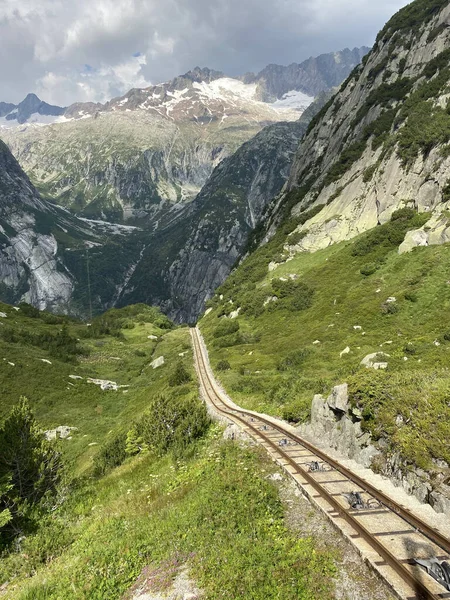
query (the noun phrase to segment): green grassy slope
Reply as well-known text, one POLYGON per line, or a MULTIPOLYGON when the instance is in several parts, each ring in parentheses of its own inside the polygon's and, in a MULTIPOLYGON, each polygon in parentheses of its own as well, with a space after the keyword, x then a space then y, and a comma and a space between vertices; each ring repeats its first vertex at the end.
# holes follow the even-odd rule
POLYGON ((411 254, 399 255, 397 249, 406 231, 427 220, 427 215, 415 215, 409 211, 401 211, 396 221, 376 228, 349 242, 344 242, 314 254, 298 254, 269 273, 268 266, 271 261, 286 261, 282 254, 286 231, 255 252, 240 265, 210 303, 211 312, 202 318, 199 325, 206 336, 213 368, 221 361, 229 361, 220 365, 219 377, 235 400, 244 406, 298 421, 308 420, 312 397, 316 393, 328 394, 334 384, 349 382, 352 402, 363 410, 363 427, 372 432, 375 438, 388 438, 390 450, 399 451, 406 460, 430 468, 432 458, 450 460, 450 341, 450 288, 449 283, 450 245, 416 248, 411 254), (374 371, 359 365, 366 355, 378 352, 389 353, 387 372, 374 371), (242 311, 234 321, 223 317, 240 307, 242 311), (398 415, 403 416, 404 426, 396 426, 398 415), (277 296, 278 302, 263 303, 277 296), (347 348, 351 349, 348 354, 340 354, 347 348), (394 297, 396 302, 385 302, 394 297))
POLYGON ((119 466, 99 476, 92 468, 108 444, 143 421, 143 414, 159 393, 175 400, 175 410, 187 397, 199 404, 188 328, 171 329, 171 324, 158 310, 141 305, 111 311, 94 321, 91 326, 73 321, 59 318, 22 306, 20 311, 2 303, 0 333, 1 420, 22 394, 27 395, 38 419, 44 428, 66 425, 78 427, 70 439, 58 441, 71 472, 52 511, 42 513, 34 529, 8 548, 0 537, 0 590, 4 600, 95 600, 131 598, 129 591, 140 575, 156 579, 147 591, 157 591, 171 585, 180 568, 186 565, 197 586, 203 590, 205 599, 229 598, 286 599, 333 598, 335 566, 340 553, 309 537, 299 537, 288 530, 284 520, 284 507, 269 476, 276 468, 255 449, 245 449, 223 440, 221 427, 211 426, 204 437, 190 444, 182 453, 159 453, 151 448, 127 459, 119 466), (85 378, 109 379, 130 387, 114 391, 103 391, 85 378), (173 374, 181 360, 192 380, 173 381, 173 374), (155 370, 149 367, 150 360, 163 355, 166 363, 155 370), (71 374, 84 379, 70 379, 71 374))
POLYGON ((189 348, 189 339, 182 329, 170 330, 171 324, 158 310, 142 305, 110 312, 107 321, 114 330, 118 323, 126 328, 118 330, 118 335, 102 335, 95 324, 105 322, 105 316, 93 322, 93 337, 84 337, 91 334, 89 325, 68 319, 66 326, 70 337, 79 340, 80 355, 66 356, 61 348, 50 350, 30 343, 30 336, 56 336, 61 330, 65 320, 45 313, 37 313, 37 318, 25 316, 23 309, 18 311, 8 305, 0 304, 0 311, 8 316, 0 319, 0 388, 1 392, 0 419, 5 416, 22 395, 28 398, 37 418, 46 430, 62 425, 78 428, 70 440, 63 440, 63 448, 68 457, 77 461, 80 468, 87 468, 110 430, 121 424, 125 427, 147 408, 151 396, 164 390, 168 383, 162 376, 163 371, 171 370, 180 359, 177 354, 189 348), (113 391, 104 391, 97 385, 88 382, 87 378, 109 380, 128 387, 113 391), (153 357, 165 356, 165 365, 156 370, 149 366, 153 357), (156 336, 157 340, 147 339, 151 335, 156 336), (70 375, 80 378, 74 380, 70 375))

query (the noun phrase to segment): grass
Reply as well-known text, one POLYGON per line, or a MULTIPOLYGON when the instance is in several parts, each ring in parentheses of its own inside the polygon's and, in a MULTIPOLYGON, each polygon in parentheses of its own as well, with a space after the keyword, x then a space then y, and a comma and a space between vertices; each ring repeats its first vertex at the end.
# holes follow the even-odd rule
MULTIPOLYGON (((220 372, 219 377, 236 402, 247 407, 298 421, 307 420, 312 397, 317 393, 328 394, 333 386, 348 380, 353 401, 366 409, 365 427, 377 438, 384 437, 388 442, 388 451, 398 451, 407 462, 431 469, 433 459, 450 460, 450 377, 449 373, 450 345, 446 337, 450 312, 450 287, 448 281, 448 266, 450 262, 450 245, 414 249, 410 254, 398 255, 397 247, 408 226, 406 211, 402 220, 381 226, 354 239, 312 254, 302 253, 270 272, 266 272, 254 285, 253 297, 261 303, 258 310, 241 313, 235 322, 239 325, 239 336, 229 345, 216 343, 215 332, 224 325, 223 306, 235 311, 249 292, 239 273, 245 266, 245 262, 225 285, 211 303, 213 311, 201 319, 200 326, 208 342, 213 369, 222 361, 227 361, 231 368, 220 372), (296 311, 284 298, 264 305, 264 299, 274 296, 280 278, 288 280, 294 275, 297 284, 313 290, 311 306, 296 311), (379 351, 390 353, 388 372, 379 374, 359 366, 365 355, 379 351), (404 426, 396 427, 398 415, 404 416, 404 426), (340 353, 348 346, 351 352, 341 357, 340 353), (397 298, 395 303, 385 303, 390 296, 397 298), (431 441, 430 431, 437 432, 431 441)), ((428 217, 412 217, 418 227, 428 217)), ((259 261, 257 252, 246 261, 259 261)))
POLYGON ((284 526, 282 507, 276 488, 266 477, 274 468, 253 452, 220 440, 220 428, 214 428, 207 439, 196 447, 196 457, 173 464, 168 458, 156 461, 147 455, 133 460, 115 470, 95 486, 87 487, 74 494, 62 513, 53 518, 53 539, 48 535, 45 551, 34 539, 27 540, 21 556, 14 556, 24 574, 5 595, 5 599, 23 600, 90 599, 121 598, 147 564, 154 568, 175 559, 180 563, 187 563, 198 586, 205 591, 205 598, 306 599, 333 597, 334 551, 317 551, 312 539, 295 538, 284 526), (59 541, 55 534, 61 530, 56 523, 63 518, 65 532, 59 541), (35 569, 37 573, 30 581, 25 574, 35 569))
POLYGON ((76 473, 89 468, 98 448, 118 423, 130 423, 146 409, 152 396, 162 392, 169 387, 166 379, 169 372, 180 359, 179 352, 187 352, 185 360, 189 360, 190 349, 187 329, 176 329, 172 331, 158 327, 156 323, 166 324, 150 308, 144 309, 128 325, 133 328, 122 329, 120 337, 100 334, 98 338, 83 338, 90 330, 86 324, 71 321, 67 326, 71 336, 78 338, 87 355, 80 357, 76 363, 62 362, 45 350, 31 345, 22 339, 15 344, 2 339, 2 330, 8 327, 17 332, 32 332, 36 334, 55 334, 62 327, 46 323, 41 319, 27 317, 7 305, 0 304, 0 312, 6 313, 7 317, 1 319, 0 340, 0 391, 2 399, 0 407, 0 418, 5 416, 23 394, 29 399, 37 418, 45 429, 51 429, 63 424, 78 428, 70 440, 65 440, 63 446, 68 459, 75 461, 76 473), (88 382, 88 378, 111 380, 128 387, 113 391, 102 391, 99 386, 88 382), (152 360, 159 356, 165 356, 165 365, 157 369, 149 367, 152 360), (151 340, 148 336, 156 336, 158 340, 151 340), (83 378, 73 380, 70 375, 83 378))
POLYGON ((179 568, 185 564, 206 598, 297 599, 332 598, 338 553, 311 538, 295 536, 285 525, 283 505, 269 476, 276 469, 263 453, 224 441, 220 426, 210 426, 206 435, 179 451, 160 452, 151 446, 101 475, 95 475, 96 456, 120 433, 135 429, 135 424, 145 422, 144 412, 160 394, 170 395, 173 408, 185 398, 198 399, 188 328, 172 328, 157 310, 142 305, 114 311, 89 326, 73 321, 67 322, 68 335, 78 336, 86 354, 73 363, 59 361, 37 346, 27 345, 25 332, 55 334, 63 323, 50 324, 48 315, 29 316, 7 305, 0 306, 11 328, 23 334, 17 342, 8 342, 0 336, 0 342, 5 361, 1 361, 2 415, 6 415, 21 395, 28 395, 37 418, 45 428, 63 424, 78 427, 71 439, 59 441, 71 473, 52 512, 41 515, 35 529, 0 555, 0 585, 8 582, 1 596, 7 600, 123 599, 142 573, 156 572, 162 585, 169 587, 179 568), (130 387, 106 392, 85 381, 87 377, 109 379, 130 387), (154 370, 148 364, 157 356, 164 356, 166 364, 154 370), (84 379, 69 379, 70 373, 84 379))

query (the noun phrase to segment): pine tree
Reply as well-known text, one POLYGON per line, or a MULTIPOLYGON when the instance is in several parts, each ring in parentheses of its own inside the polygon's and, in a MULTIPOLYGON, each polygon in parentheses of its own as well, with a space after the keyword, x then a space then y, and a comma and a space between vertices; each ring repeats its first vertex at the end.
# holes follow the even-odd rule
POLYGON ((35 420, 27 399, 22 397, 17 405, 12 410, 0 429, 0 522, 5 521, 14 525, 26 517, 28 512, 45 498, 55 496, 62 474, 62 462, 61 455, 54 443, 49 441, 45 438, 44 433, 35 420))

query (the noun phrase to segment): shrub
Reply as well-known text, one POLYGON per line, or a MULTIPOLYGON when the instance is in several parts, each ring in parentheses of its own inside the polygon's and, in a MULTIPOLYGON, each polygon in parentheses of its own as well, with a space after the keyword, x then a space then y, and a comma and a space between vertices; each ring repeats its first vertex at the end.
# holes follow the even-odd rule
POLYGON ((310 419, 311 415, 311 400, 294 400, 283 407, 282 412, 282 418, 287 421, 295 423, 302 423, 306 422, 310 419))
POLYGON ((413 303, 417 302, 418 298, 417 294, 413 292, 406 292, 404 295, 405 300, 407 300, 413 303))
POLYGON ((40 504, 46 498, 50 498, 56 494, 61 478, 63 466, 60 452, 55 444, 45 438, 44 433, 35 420, 27 399, 22 397, 17 405, 12 410, 0 429, 0 513, 3 526, 7 528, 9 535, 17 533, 30 521, 33 508, 40 504))
POLYGON ((296 245, 305 238, 308 233, 307 229, 306 231, 303 231, 295 232, 289 235, 287 242, 289 245, 294 246, 296 245))
POLYGON ((159 456, 161 456, 170 450, 174 450, 176 454, 180 453, 192 442, 205 434, 210 422, 205 405, 198 400, 197 396, 190 396, 181 398, 170 395, 159 395, 153 399, 150 409, 146 412, 137 427, 138 433, 142 438, 145 444, 159 456))
POLYGON ((375 164, 365 169, 365 170, 363 174, 363 183, 367 183, 372 180, 374 174, 378 166, 379 165, 375 164))
POLYGON ((279 363, 277 369, 280 371, 284 371, 301 366, 310 354, 310 350, 303 348, 304 349, 297 350, 290 353, 283 359, 279 363))
POLYGON ((377 264, 370 264, 364 266, 360 269, 360 273, 364 276, 369 276, 373 274, 379 269, 379 265, 377 264))
POLYGON ((123 463, 127 456, 126 450, 127 438, 126 434, 122 432, 116 434, 105 442, 101 447, 95 459, 95 468, 94 470, 96 475, 102 475, 123 463))
POLYGON ((418 349, 417 348, 413 343, 409 343, 405 345, 403 349, 406 354, 413 355, 417 354, 418 349))
POLYGON ((219 371, 226 371, 231 369, 231 365, 230 365, 229 361, 225 360, 221 360, 217 365, 216 369, 219 371))
POLYGON ((382 314, 389 315, 395 314, 397 313, 399 309, 397 304, 392 302, 391 303, 385 302, 381 305, 381 310, 382 314))
POLYGON ((235 320, 223 319, 215 329, 213 333, 213 338, 218 338, 222 337, 238 332, 240 328, 239 322, 235 320))
POLYGON ((169 377, 169 385, 172 387, 179 386, 190 382, 193 379, 182 362, 179 362, 172 373, 169 377))

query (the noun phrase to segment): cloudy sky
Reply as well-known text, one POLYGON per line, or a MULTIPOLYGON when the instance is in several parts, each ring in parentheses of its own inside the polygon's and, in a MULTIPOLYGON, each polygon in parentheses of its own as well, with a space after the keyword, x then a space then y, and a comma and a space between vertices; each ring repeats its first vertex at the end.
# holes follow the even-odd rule
POLYGON ((168 80, 196 66, 207 66, 233 75, 259 70, 269 63, 286 64, 302 61, 310 56, 345 48, 373 44, 377 32, 395 11, 407 4, 408 0, 262 0, 0 0, 0 101, 19 102, 29 92, 34 92, 47 102, 64 105, 77 101, 103 101, 123 93, 132 87, 140 87, 168 80))

